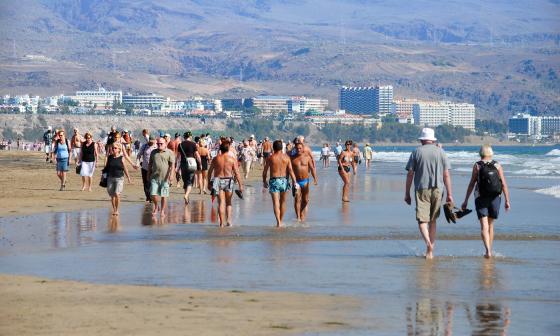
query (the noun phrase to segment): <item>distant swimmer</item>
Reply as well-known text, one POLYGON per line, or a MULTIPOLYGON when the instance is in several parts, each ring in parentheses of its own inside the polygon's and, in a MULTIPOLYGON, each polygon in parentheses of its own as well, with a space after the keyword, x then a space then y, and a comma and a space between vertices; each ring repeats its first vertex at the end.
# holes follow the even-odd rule
POLYGON ((338 156, 338 171, 340 176, 344 183, 342 193, 342 202, 349 202, 350 172, 353 166, 353 161, 352 140, 347 140, 345 143, 345 148, 338 156))
POLYGON ((298 221, 305 221, 309 202, 309 193, 310 189, 309 184, 309 173, 312 174, 314 185, 317 185, 317 179, 315 167, 312 163, 312 159, 304 151, 304 145, 299 141, 295 143, 296 155, 291 157, 292 168, 296 178, 296 182, 299 186, 299 187, 295 194, 294 204, 296 215, 298 221))
POLYGON ((293 172, 290 157, 282 152, 282 140, 275 140, 273 143, 273 149, 274 153, 266 160, 262 176, 263 180, 263 187, 268 188, 272 198, 274 213, 278 227, 282 227, 282 221, 287 208, 286 200, 288 193, 289 186, 288 177, 291 177, 295 188, 299 188, 299 186, 296 182, 296 177, 293 172), (267 181, 267 177, 270 172, 270 180, 267 181))
POLYGON ((229 141, 222 141, 219 148, 220 154, 213 158, 208 173, 208 184, 212 186, 212 193, 217 195, 218 199, 219 217, 220 227, 232 225, 233 212, 232 203, 232 198, 234 189, 235 181, 237 181, 239 185, 239 191, 243 193, 243 183, 238 168, 236 159, 228 154, 230 147, 229 141))
POLYGON ((492 159, 493 155, 493 151, 491 145, 483 145, 479 152, 481 160, 474 164, 470 182, 468 186, 464 202, 461 207, 463 210, 467 208, 468 200, 473 190, 475 191, 475 207, 481 227, 481 236, 485 249, 484 257, 488 258, 492 257, 492 248, 494 236, 494 228, 493 223, 498 218, 501 201, 501 196, 503 193, 505 200, 504 208, 507 212, 510 208, 510 199, 509 192, 502 166, 497 162, 492 159))
POLYGON ((421 234, 426 244, 426 258, 432 260, 436 237, 436 221, 440 214, 441 203, 442 199, 444 185, 447 192, 447 202, 453 203, 451 183, 451 177, 449 171, 451 167, 447 156, 443 150, 434 143, 437 141, 434 134, 434 130, 430 128, 424 128, 419 139, 423 145, 414 150, 410 156, 406 168, 408 172, 406 181, 405 196, 405 202, 410 205, 411 203, 410 188, 414 180, 416 207, 416 219, 418 223, 421 234))

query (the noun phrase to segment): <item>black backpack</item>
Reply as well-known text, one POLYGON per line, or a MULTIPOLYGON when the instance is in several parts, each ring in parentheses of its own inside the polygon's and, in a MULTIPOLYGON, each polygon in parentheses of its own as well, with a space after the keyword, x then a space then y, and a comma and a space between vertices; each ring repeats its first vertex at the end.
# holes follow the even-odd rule
POLYGON ((487 162, 479 161, 478 163, 479 167, 478 176, 478 187, 480 195, 486 197, 494 197, 499 196, 502 192, 502 182, 500 178, 498 170, 496 166, 496 161, 487 162))

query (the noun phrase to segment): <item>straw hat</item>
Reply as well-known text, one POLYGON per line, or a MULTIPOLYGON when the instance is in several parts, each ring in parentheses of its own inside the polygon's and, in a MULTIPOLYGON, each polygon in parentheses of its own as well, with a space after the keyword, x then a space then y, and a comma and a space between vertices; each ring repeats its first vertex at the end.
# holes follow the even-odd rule
POLYGON ((435 137, 435 133, 433 129, 431 128, 423 128, 421 134, 421 135, 418 139, 418 140, 431 141, 435 141, 438 139, 436 138, 435 137))

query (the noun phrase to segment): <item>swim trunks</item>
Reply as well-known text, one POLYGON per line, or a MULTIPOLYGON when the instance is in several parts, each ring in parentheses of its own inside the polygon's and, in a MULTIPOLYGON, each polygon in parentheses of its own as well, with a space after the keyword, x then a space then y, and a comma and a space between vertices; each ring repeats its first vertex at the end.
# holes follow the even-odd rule
POLYGON ((309 178, 304 178, 306 179, 298 180, 297 183, 299 184, 300 188, 304 188, 309 182, 309 178))
POLYGON ((234 186, 234 181, 233 177, 223 177, 219 178, 217 177, 213 179, 212 188, 213 190, 217 192, 222 191, 229 192, 233 192, 234 186))
POLYGON ((289 188, 288 179, 285 177, 271 177, 269 181, 269 193, 286 192, 289 188))

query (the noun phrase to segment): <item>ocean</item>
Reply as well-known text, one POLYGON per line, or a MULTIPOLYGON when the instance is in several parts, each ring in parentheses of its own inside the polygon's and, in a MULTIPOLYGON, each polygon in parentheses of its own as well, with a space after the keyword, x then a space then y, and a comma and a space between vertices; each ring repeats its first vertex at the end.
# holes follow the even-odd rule
MULTIPOLYGON (((560 203, 560 147, 494 147, 496 160, 503 165, 511 196, 512 208, 508 213, 502 209, 495 226, 494 259, 484 260, 478 221, 474 212, 451 225, 440 217, 434 261, 422 259, 424 249, 414 217, 414 207, 404 204, 405 165, 413 147, 375 147, 373 166, 367 171, 362 164, 352 182, 349 204, 341 202, 341 182, 334 165, 325 169, 318 163, 319 185, 312 187, 308 221, 302 224, 295 221, 290 196, 285 228, 275 229, 270 197, 260 183, 248 183, 244 200, 234 199, 234 228, 217 228, 216 207, 209 201, 192 201, 188 208, 183 205, 179 194, 173 194, 168 218, 164 223, 151 218, 148 207, 141 204, 129 205, 122 209, 118 221, 103 209, 0 218, 0 272, 104 283, 119 283, 211 289, 306 292, 356 296, 364 302, 362 311, 356 312, 355 321, 343 335, 416 335, 463 334, 556 335, 560 333, 557 317, 560 313, 560 227, 556 208, 560 203)), ((477 160, 478 147, 446 146, 446 151, 451 161, 455 203, 460 204, 463 200, 473 163, 477 160)), ((475 207, 471 196, 469 207, 475 207)))

